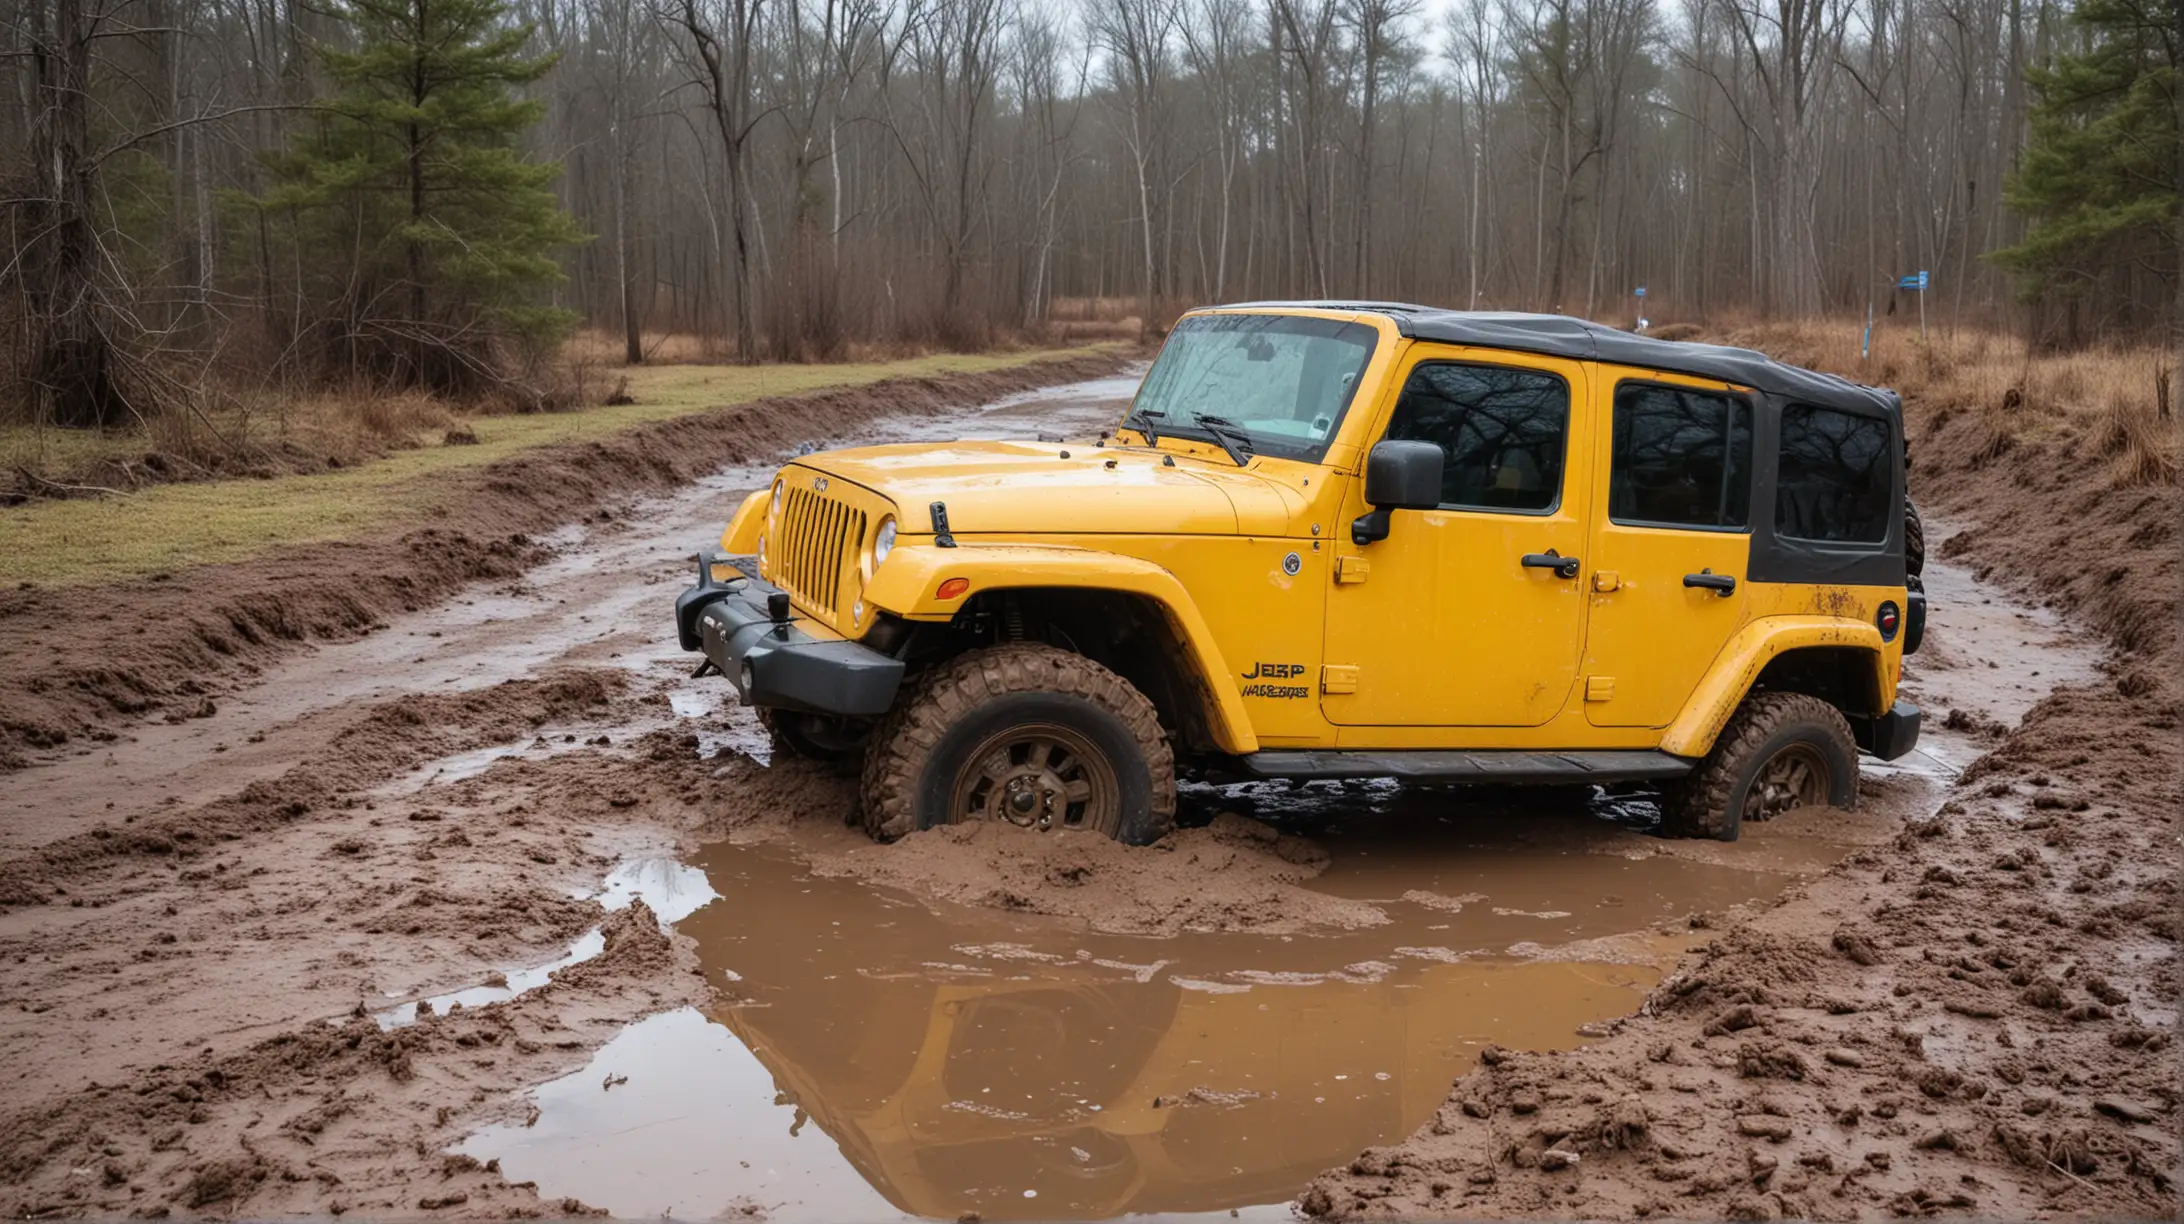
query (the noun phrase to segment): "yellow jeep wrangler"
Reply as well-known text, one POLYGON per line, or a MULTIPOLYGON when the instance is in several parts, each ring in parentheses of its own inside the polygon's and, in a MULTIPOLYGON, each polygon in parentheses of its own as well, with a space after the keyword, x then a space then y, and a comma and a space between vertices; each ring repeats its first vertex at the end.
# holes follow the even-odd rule
POLYGON ((1390 778, 1417 783, 1657 784, 1668 833, 1735 839, 1742 824, 1803 804, 1856 802, 1858 749, 1891 760, 1914 746, 1920 713, 1895 693, 1924 621, 1898 397, 1740 349, 1659 341, 1566 317, 1449 311, 1373 302, 1258 303, 1194 311, 1177 322, 1123 420, 1098 441, 922 443, 841 450, 799 457, 744 502, 676 605, 680 642, 756 707, 786 749, 861 767, 863 821, 875 838, 971 819, 1152 841, 1173 828, 1178 773, 1208 780, 1390 778))

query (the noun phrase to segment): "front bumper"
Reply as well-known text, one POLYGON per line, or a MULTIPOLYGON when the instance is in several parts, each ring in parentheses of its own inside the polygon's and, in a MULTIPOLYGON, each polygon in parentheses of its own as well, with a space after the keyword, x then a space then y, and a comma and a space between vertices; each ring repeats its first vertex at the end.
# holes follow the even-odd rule
POLYGON ((1918 706, 1899 698, 1887 713, 1877 716, 1849 717, 1856 747, 1883 761, 1894 760, 1910 752, 1916 745, 1919 737, 1922 715, 1918 706))
POLYGON ((768 610, 769 597, 782 593, 758 577, 748 560, 701 553, 698 558, 699 581, 676 597, 678 639, 685 650, 698 651, 736 687, 743 704, 849 716, 877 716, 890 710, 904 674, 903 662, 854 641, 809 632, 810 621, 790 613, 788 620, 776 622, 768 610), (736 568, 741 576, 721 582, 714 577, 715 565, 736 568))

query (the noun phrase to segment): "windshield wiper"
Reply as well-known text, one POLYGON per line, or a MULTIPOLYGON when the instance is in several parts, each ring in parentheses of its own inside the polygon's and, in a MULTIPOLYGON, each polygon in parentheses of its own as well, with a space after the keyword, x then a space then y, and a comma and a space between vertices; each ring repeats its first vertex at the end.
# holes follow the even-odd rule
POLYGON ((1158 411, 1141 409, 1134 409, 1125 417, 1121 427, 1136 430, 1142 434, 1148 446, 1157 445, 1159 438, 1156 428, 1157 423, 1165 418, 1166 413, 1158 411))
POLYGON ((1204 428, 1238 467, 1247 466, 1254 452, 1250 433, 1234 421, 1225 417, 1197 413, 1192 423, 1204 428))

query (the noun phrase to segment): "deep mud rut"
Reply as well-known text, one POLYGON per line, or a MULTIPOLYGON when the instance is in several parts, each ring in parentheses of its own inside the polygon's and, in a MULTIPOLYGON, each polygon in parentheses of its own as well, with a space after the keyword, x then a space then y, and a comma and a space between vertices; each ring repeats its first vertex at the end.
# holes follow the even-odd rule
MULTIPOLYGON (((1945 562, 1929 571, 1937 621, 1908 679, 1932 727, 1920 755, 1869 773, 1858 813, 1796 812, 1729 845, 1658 840, 1645 796, 1485 795, 1364 785, 1190 791, 1186 829, 1150 850, 988 828, 933 831, 878 848, 843 823, 854 797, 843 779, 781 760, 720 681, 691 682, 665 613, 697 547, 770 462, 720 471, 668 497, 612 503, 534 542, 543 559, 352 641, 286 657, 201 717, 131 725, 113 742, 0 778, 0 1214, 721 1215, 771 1219, 1096 1218, 1129 1213, 1547 1214, 1684 1215, 2028 1210, 2145 1213, 2152 1182, 2136 1165, 2176 1115, 2173 1088, 2101 1079, 2113 1069, 2021 1031, 2015 1068, 1974 1095, 1942 1056, 1983 1034, 1980 1005, 1915 994, 1896 1008, 1833 1007, 1856 992, 1791 956, 1738 965, 1741 934, 1844 884, 1873 893, 1896 870, 1917 870, 1926 897, 1997 873, 1974 836, 1921 837, 1975 795, 2057 822, 2064 767, 1998 768, 1989 752, 2055 690, 2106 682, 2086 639, 1945 562), (1859 1108, 1865 1152, 1830 1156, 1829 1177, 1865 1179, 1859 1195, 1820 1198, 1821 1165, 1778 1141, 1859 1108), (1721 1022, 1711 1047, 1630 1052, 1631 1014, 1689 1004, 1721 1022), (2035 1147, 2067 1198, 1996 1194, 1972 1147, 2035 1147), (1677 1099, 1758 1122, 1716 1152, 1673 1137, 1677 1099), (2039 1095, 2002 1140, 1961 1119, 1967 1109, 2039 1095), (1601 1151, 1649 1154, 1624 1172, 1596 1169, 1601 1151)), ((2173 979, 2174 948, 2134 914, 2060 958, 2009 934, 1968 949, 1833 911, 1790 924, 1819 957, 1850 939, 1859 973, 1966 954, 1959 978, 2018 973, 2063 1003, 2040 1012, 2151 1070, 2173 1069, 2174 998, 2114 984, 2173 979)), ((1115 419, 1128 377, 1013 397, 959 419, 881 420, 868 439, 1087 433, 1115 419)))

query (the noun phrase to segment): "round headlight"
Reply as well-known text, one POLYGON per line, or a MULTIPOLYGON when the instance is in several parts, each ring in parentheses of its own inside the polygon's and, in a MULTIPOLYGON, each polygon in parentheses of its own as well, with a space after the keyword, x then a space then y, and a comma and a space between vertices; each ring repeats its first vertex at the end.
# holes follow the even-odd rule
POLYGON ((784 481, 777 479, 774 483, 772 493, 770 512, 773 516, 778 516, 781 510, 785 486, 784 481))
POLYGON ((882 519, 874 536, 873 549, 874 565, 884 561, 891 551, 895 541, 897 532, 897 523, 891 515, 882 519))

